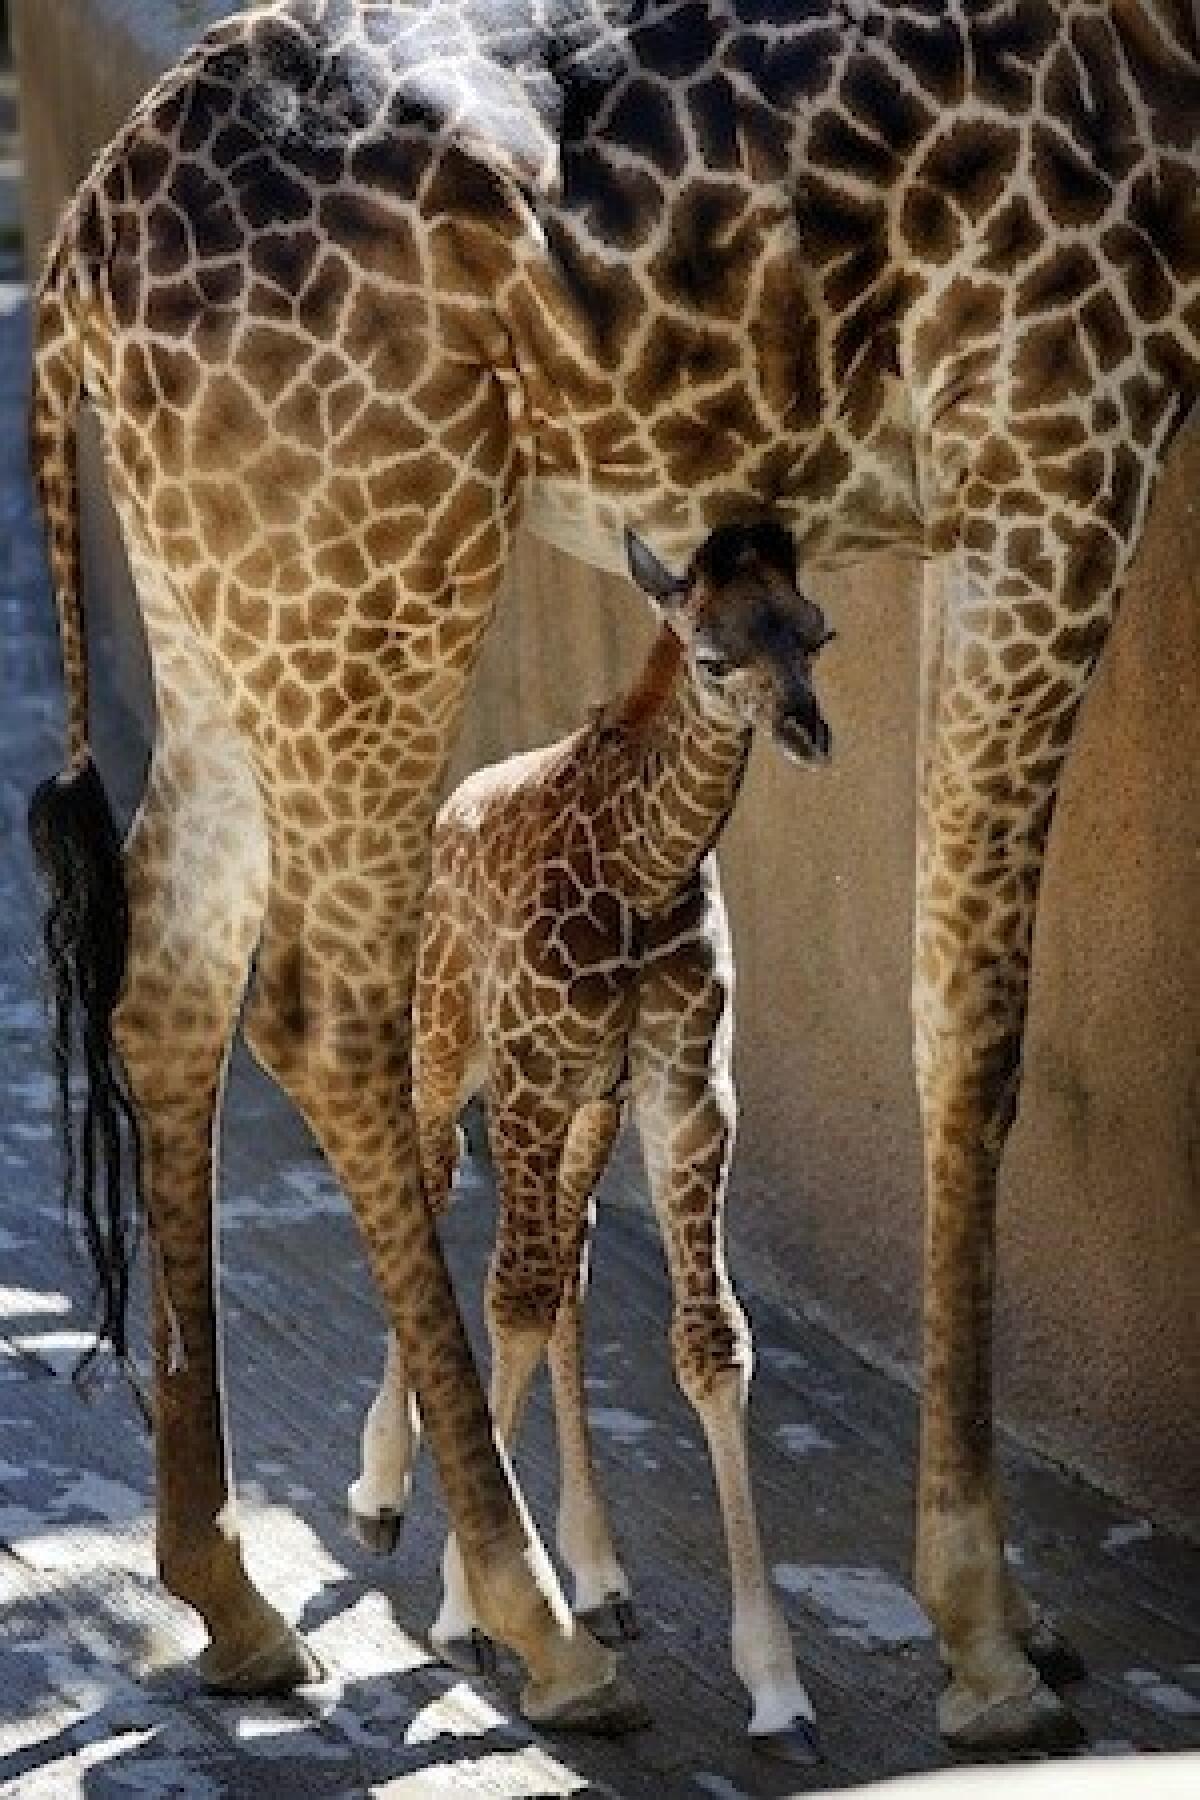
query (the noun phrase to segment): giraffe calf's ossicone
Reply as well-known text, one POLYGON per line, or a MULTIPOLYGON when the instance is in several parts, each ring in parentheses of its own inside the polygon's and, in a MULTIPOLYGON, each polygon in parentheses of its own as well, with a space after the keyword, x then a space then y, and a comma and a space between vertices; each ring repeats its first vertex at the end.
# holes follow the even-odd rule
MULTIPOLYGON (((449 798, 435 825, 433 875, 418 963, 414 1092, 427 1189, 436 1209, 446 1202, 452 1171, 455 1120, 470 1094, 485 1092, 500 1193, 499 1224, 486 1287, 494 1417, 506 1441, 516 1434, 532 1374, 549 1353, 562 1461, 558 1544, 574 1578, 576 1611, 630 1630, 629 1588, 594 1474, 582 1375, 581 1323, 594 1195, 631 1095, 675 1292, 670 1344, 677 1380, 703 1425, 717 1481, 733 1582, 733 1664, 751 1694, 754 1740, 790 1758, 815 1755, 812 1715, 761 1550, 747 1460, 745 1408, 752 1357, 749 1330, 726 1273, 723 1207, 735 1126, 729 933, 712 849, 737 798, 757 724, 796 757, 823 760, 831 740, 812 687, 812 660, 830 637, 819 609, 798 592, 792 539, 771 519, 716 530, 677 578, 630 532, 629 568, 660 614, 661 628, 636 688, 565 741, 476 773, 449 798)), ((394 1340, 383 1385, 370 1411, 352 1512, 371 1496, 379 1518, 402 1506, 410 1471, 387 1458, 403 1435, 409 1396, 394 1340)), ((480 1626, 451 1537, 435 1641, 477 1640, 480 1626)), ((381 1534, 365 1519, 360 1532, 370 1542, 381 1534)))

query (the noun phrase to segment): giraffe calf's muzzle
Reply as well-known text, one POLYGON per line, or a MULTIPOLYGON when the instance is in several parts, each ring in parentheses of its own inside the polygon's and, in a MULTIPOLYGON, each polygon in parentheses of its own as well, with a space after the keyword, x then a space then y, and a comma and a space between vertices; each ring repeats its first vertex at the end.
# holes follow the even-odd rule
POLYGON ((786 711, 781 712, 774 726, 774 736, 787 757, 795 763, 826 764, 832 756, 832 737, 830 729, 813 695, 807 692, 795 699, 786 711))

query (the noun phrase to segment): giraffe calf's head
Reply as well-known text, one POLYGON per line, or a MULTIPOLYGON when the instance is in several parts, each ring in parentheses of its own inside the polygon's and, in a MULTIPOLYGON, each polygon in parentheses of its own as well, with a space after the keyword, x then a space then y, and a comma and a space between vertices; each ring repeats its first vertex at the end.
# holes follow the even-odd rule
POLYGON ((795 548, 789 532, 774 520, 717 527, 694 555, 683 576, 674 575, 631 530, 625 534, 630 573, 683 644, 692 674, 711 701, 726 708, 745 725, 767 727, 789 756, 805 763, 828 760, 832 737, 812 687, 812 660, 832 637, 820 608, 797 589, 795 548))

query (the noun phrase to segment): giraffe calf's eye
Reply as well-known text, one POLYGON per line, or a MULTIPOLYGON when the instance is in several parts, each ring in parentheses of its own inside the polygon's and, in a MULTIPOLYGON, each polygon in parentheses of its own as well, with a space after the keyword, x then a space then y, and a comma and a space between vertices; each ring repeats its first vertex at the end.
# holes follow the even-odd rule
POLYGON ((703 675, 719 680, 730 673, 732 665, 728 658, 718 653, 701 649, 696 652, 696 666, 703 675))

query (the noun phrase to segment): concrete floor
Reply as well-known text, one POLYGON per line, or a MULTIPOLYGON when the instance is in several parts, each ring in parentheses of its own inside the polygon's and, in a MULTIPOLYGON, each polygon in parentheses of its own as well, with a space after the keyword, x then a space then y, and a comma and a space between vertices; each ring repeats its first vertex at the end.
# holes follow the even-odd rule
MULTIPOLYGON (((2 870, 0 1006, 4 1037, 0 1205, 0 1795, 535 1795, 583 1792, 643 1797, 811 1793, 942 1764, 932 1716, 940 1670, 927 1623, 907 1593, 916 1408, 910 1389, 866 1367, 814 1322, 746 1294, 759 1345, 752 1442, 766 1540, 822 1726, 827 1764, 802 1774, 762 1763, 745 1748, 743 1699, 728 1663, 725 1574, 719 1522, 700 1432, 670 1382, 665 1340, 668 1299, 659 1251, 641 1211, 631 1158, 611 1182, 598 1236, 590 1342, 593 1424, 644 1633, 628 1658, 655 1725, 621 1744, 534 1735, 515 1714, 516 1670, 503 1664, 495 1684, 469 1683, 433 1663, 420 1635, 434 1612, 443 1513, 426 1463, 397 1554, 375 1562, 343 1532, 341 1493, 356 1468, 358 1427, 382 1357, 383 1326, 345 1205, 284 1102, 241 1060, 232 1081, 225 1152, 223 1272, 233 1432, 250 1565, 270 1595, 300 1620, 332 1671, 326 1686, 282 1702, 233 1703, 204 1696, 186 1670, 202 1634, 153 1578, 150 1446, 118 1382, 82 1404, 66 1377, 86 1339, 75 1303, 84 1281, 64 1246, 37 954, 38 906, 24 845, 23 812, 33 782, 58 764, 60 695, 54 628, 23 466, 27 324, 24 290, 0 268, 0 705, 2 870)), ((1006 1451, 1018 1559, 1035 1593, 1063 1616, 1093 1671, 1073 1697, 1096 1752, 1177 1751, 1200 1745, 1200 1554, 1040 1461, 1006 1451)), ((487 1172, 474 1165, 445 1231, 450 1258, 478 1343, 480 1286, 493 1212, 487 1172)), ((554 1458, 544 1385, 533 1405, 517 1462, 536 1516, 553 1528, 554 1458)), ((99 740, 109 783, 127 811, 137 793, 141 756, 116 707, 101 704, 99 740)))

